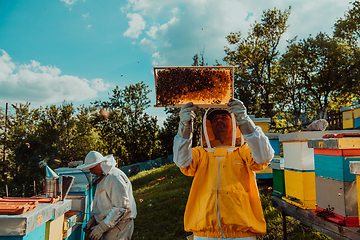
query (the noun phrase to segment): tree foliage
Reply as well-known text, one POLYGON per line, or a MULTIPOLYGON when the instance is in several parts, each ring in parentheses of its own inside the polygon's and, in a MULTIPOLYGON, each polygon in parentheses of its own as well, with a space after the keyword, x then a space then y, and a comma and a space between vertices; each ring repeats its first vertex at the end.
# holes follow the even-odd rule
POLYGON ((108 101, 95 101, 94 105, 99 108, 104 108, 111 112, 111 118, 98 121, 96 126, 101 129, 101 134, 111 145, 107 146, 108 153, 112 153, 120 157, 125 164, 129 164, 146 161, 158 156, 157 131, 158 131, 157 118, 149 115, 144 111, 150 106, 150 101, 147 95, 151 92, 146 88, 149 87, 142 82, 135 84, 131 84, 123 89, 116 86, 108 101))
POLYGON ((262 19, 260 23, 255 22, 250 29, 247 37, 243 37, 240 31, 236 33, 231 32, 226 38, 231 47, 225 46, 226 57, 223 59, 230 65, 235 66, 235 97, 241 99, 248 108, 250 112, 252 112, 259 116, 264 115, 267 117, 272 117, 273 100, 272 97, 276 86, 274 84, 274 76, 276 69, 277 59, 279 55, 278 46, 282 36, 288 28, 287 20, 290 14, 291 7, 283 11, 276 9, 263 11, 262 19))

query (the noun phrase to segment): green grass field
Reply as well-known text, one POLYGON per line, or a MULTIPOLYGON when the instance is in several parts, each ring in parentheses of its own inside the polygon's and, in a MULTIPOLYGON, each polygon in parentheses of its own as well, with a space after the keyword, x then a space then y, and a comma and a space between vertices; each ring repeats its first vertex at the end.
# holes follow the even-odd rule
MULTIPOLYGON (((185 232, 183 225, 183 216, 192 181, 192 177, 188 177, 182 174, 179 169, 175 164, 169 164, 155 169, 141 172, 129 179, 132 181, 133 187, 134 197, 136 201, 138 214, 135 223, 135 228, 132 240, 137 240, 141 239, 152 240, 166 239, 171 240, 184 239, 192 233, 185 232)), ((271 181, 260 180, 258 184, 265 217, 267 224, 267 234, 263 236, 259 236, 258 239, 283 239, 282 222, 281 213, 276 209, 272 207, 271 198, 271 181)), ((290 217, 287 217, 287 227, 288 239, 331 239, 302 224, 298 221, 290 217)))

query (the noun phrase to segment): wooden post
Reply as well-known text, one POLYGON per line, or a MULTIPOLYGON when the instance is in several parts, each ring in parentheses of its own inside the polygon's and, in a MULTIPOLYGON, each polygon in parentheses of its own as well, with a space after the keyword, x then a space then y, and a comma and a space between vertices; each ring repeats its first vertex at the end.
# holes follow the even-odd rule
POLYGON ((286 240, 287 240, 287 235, 286 220, 286 214, 284 212, 282 207, 280 208, 283 220, 283 239, 286 240))
POLYGON ((6 185, 6 197, 8 197, 8 185, 6 185))

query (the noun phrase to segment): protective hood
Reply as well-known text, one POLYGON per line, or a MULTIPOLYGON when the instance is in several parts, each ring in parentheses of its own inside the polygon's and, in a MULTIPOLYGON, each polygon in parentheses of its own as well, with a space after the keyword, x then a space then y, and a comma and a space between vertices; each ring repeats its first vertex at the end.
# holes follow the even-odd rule
MULTIPOLYGON (((215 141, 215 136, 212 130, 212 126, 211 121, 207 118, 210 116, 216 111, 227 111, 228 113, 227 109, 223 108, 219 109, 220 108, 211 108, 206 111, 206 112, 203 118, 203 121, 201 135, 201 146, 204 147, 209 148, 213 148, 219 146, 220 142, 216 140, 215 141)), ((241 133, 238 127, 237 126, 234 114, 231 113, 232 123, 232 137, 231 142, 223 144, 225 145, 234 147, 243 145, 244 143, 241 133)))
POLYGON ((111 153, 107 159, 107 161, 105 161, 101 162, 100 166, 104 174, 107 175, 117 164, 115 159, 111 153))

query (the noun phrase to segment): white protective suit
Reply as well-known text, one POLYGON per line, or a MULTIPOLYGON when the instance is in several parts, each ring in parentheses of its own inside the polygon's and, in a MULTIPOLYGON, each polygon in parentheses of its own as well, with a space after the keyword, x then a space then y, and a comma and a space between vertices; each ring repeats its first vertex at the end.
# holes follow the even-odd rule
POLYGON ((112 158, 111 160, 105 161, 100 164, 102 171, 106 176, 98 183, 94 197, 93 212, 95 219, 98 225, 102 220, 110 229, 102 235, 102 239, 106 240, 125 239, 131 239, 134 228, 134 224, 133 219, 135 219, 137 214, 136 205, 132 191, 132 186, 130 181, 123 171, 115 167, 117 162, 112 158))

